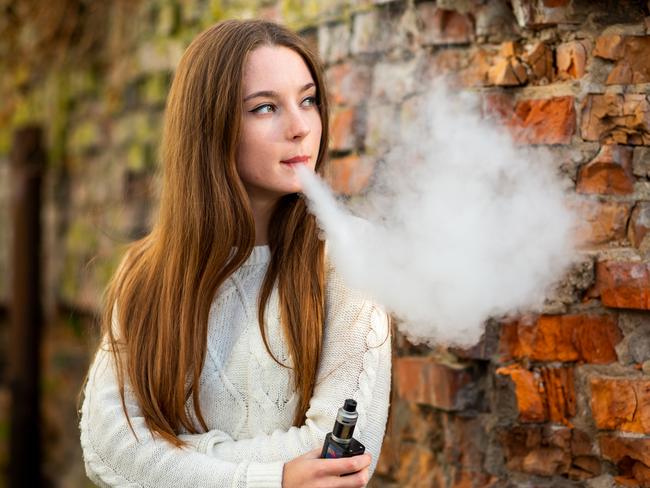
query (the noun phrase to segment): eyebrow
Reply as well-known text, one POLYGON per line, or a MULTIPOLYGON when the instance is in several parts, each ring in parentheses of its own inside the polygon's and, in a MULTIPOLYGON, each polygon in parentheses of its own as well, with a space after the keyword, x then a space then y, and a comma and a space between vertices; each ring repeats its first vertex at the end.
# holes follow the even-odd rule
MULTIPOLYGON (((244 98, 244 102, 245 102, 253 98, 260 97, 278 97, 278 92, 272 91, 264 90, 266 91, 259 91, 249 95, 244 98)), ((301 93, 316 85, 312 81, 303 86, 300 91, 301 93)))

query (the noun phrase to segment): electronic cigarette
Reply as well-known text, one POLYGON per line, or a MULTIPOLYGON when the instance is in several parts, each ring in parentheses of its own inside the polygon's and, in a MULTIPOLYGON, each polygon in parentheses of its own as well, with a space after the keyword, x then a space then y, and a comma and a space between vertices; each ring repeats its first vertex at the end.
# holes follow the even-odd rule
POLYGON ((339 409, 334 426, 333 431, 327 434, 324 443, 321 458, 334 458, 351 457, 365 453, 365 447, 358 441, 352 437, 354 429, 356 425, 358 414, 356 410, 357 402, 352 399, 346 399, 343 407, 339 409))

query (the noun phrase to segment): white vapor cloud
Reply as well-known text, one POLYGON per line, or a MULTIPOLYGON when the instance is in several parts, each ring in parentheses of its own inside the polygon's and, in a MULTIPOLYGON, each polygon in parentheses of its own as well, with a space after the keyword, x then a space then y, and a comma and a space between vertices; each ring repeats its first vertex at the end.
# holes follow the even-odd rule
POLYGON ((419 113, 411 123, 394 127, 402 137, 379 161, 370 187, 363 197, 346 203, 335 197, 325 183, 306 168, 297 168, 310 206, 327 238, 330 256, 348 284, 366 292, 400 318, 400 328, 413 343, 440 343, 468 347, 480 340, 487 318, 506 315, 541 305, 550 288, 575 258, 572 239, 575 222, 573 214, 567 209, 563 187, 550 156, 515 146, 506 130, 480 116, 477 96, 466 93, 453 95, 441 80, 432 91, 420 96, 419 113))

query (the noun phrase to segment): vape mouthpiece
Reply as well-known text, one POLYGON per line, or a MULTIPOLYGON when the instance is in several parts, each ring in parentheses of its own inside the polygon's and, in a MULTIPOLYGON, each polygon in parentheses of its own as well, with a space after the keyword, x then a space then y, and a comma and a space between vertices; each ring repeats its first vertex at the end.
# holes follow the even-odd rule
POLYGON ((346 399, 343 407, 345 411, 350 412, 355 412, 356 410, 357 403, 355 400, 351 399, 346 399))

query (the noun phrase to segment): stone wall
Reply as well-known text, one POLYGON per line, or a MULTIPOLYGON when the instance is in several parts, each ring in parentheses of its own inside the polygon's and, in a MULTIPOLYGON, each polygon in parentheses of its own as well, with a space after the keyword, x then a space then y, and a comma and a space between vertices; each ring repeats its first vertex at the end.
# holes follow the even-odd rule
MULTIPOLYGON (((286 23, 316 46, 325 63, 332 100, 330 183, 340 192, 352 196, 362 193, 372 174, 374 162, 395 137, 395 120, 409 121, 411 96, 426 91, 438 73, 448 73, 458 86, 481 93, 486 113, 496 114, 523 145, 546 148, 554 154, 557 169, 575 192, 576 207, 582 218, 579 234, 582 257, 541 314, 506 323, 490 322, 482 342, 470 350, 428 349, 397 338, 392 412, 389 429, 373 486, 549 486, 650 486, 650 236, 650 103, 650 11, 645 2, 565 0, 474 0, 402 1, 358 0, 248 1, 156 0, 149 2, 112 1, 100 11, 80 14, 77 29, 92 49, 71 49, 69 58, 27 56, 48 46, 28 24, 32 14, 15 13, 24 22, 17 35, 0 37, 0 80, 4 101, 0 115, 0 276, 9 276, 8 154, 12 129, 30 121, 46 128, 49 159, 44 208, 47 325, 45 391, 46 472, 53 485, 84 486, 74 402, 97 333, 93 323, 103 288, 127 242, 147 232, 156 204, 157 153, 164 102, 173 71, 185 47, 197 33, 223 17, 262 17, 286 23), (1 60, 12 50, 23 54, 10 65, 1 60)), ((6 441, 6 386, 0 390, 0 444, 6 441)), ((0 304, 8 304, 8 280, 0 279, 0 304)))

